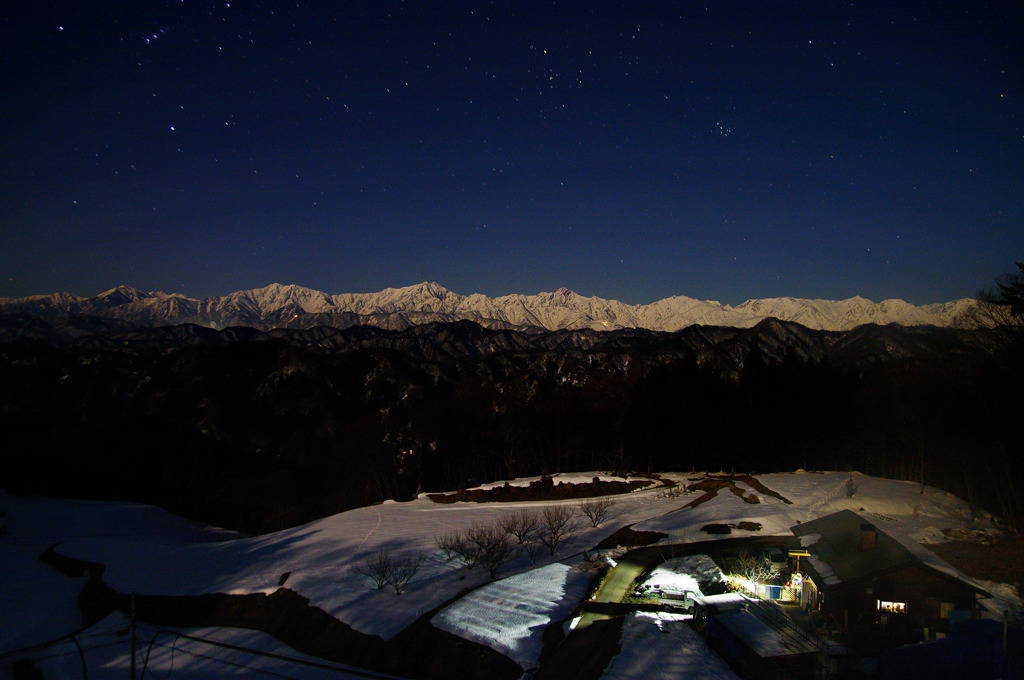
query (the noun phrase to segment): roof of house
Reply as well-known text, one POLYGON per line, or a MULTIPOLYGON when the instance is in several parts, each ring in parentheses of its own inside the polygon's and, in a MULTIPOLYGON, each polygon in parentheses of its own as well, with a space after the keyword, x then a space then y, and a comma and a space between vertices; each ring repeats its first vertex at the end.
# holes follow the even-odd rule
POLYGON ((796 525, 790 529, 812 556, 808 561, 820 578, 819 586, 832 586, 875 576, 880 573, 906 566, 918 564, 965 583, 969 587, 985 592, 951 566, 916 542, 896 531, 888 533, 869 520, 850 510, 844 510, 814 520, 796 525), (862 551, 862 533, 866 527, 876 531, 874 546, 862 551))

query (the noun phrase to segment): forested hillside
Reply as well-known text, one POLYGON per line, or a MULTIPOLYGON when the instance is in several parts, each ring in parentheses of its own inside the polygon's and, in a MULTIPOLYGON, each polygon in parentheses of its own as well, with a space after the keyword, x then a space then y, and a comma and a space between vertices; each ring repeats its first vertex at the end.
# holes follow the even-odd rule
POLYGON ((193 326, 101 333, 54 328, 0 343, 0 445, 5 453, 4 486, 11 491, 148 501, 215 524, 256 532, 283 527, 360 505, 520 476, 569 471, 729 470, 759 472, 805 469, 855 469, 871 475, 919 480, 948 490, 1016 524, 1020 521, 1021 448, 1019 430, 1024 353, 1013 333, 869 325, 845 333, 814 331, 770 320, 748 330, 696 326, 678 333, 577 331, 533 335, 487 330, 471 323, 437 324, 398 333, 366 328, 273 332, 233 329, 218 332, 193 326))

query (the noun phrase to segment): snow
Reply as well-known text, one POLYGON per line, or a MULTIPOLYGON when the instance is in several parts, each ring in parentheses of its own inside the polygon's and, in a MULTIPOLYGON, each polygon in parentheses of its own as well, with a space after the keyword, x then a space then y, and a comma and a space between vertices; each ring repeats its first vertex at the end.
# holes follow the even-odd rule
POLYGON ((0 537, 0 562, 3 566, 4 578, 0 579, 0 622, 18 622, 18 626, 0 625, 0 652, 40 644, 73 632, 82 625, 78 607, 78 596, 88 577, 69 578, 38 560, 50 546, 83 537, 98 540, 112 538, 145 550, 152 546, 154 540, 168 540, 183 548, 194 542, 221 539, 232 534, 204 528, 152 506, 137 504, 11 496, 0 493, 0 524, 9 530, 8 535, 0 537))
POLYGON ((701 583, 716 583, 724 581, 724 577, 718 565, 707 555, 697 554, 673 559, 659 565, 653 569, 641 585, 644 591, 658 591, 667 595, 683 595, 687 592, 703 595, 700 587, 701 583))
POLYGON ((53 569, 41 569, 39 560, 40 546, 12 545, 3 550, 3 577, 0 581, 0 619, 6 622, 18 622, 18 626, 8 625, 0 626, 0 650, 20 648, 42 643, 74 631, 82 625, 77 605, 77 597, 88 578, 68 578, 53 569))
POLYGON ((704 639, 685 622, 691 617, 662 613, 637 613, 626 615, 621 640, 621 651, 609 664, 602 676, 603 680, 630 680, 640 678, 648 680, 738 680, 738 676, 708 647, 704 639))
POLYGON ((982 580, 976 580, 979 586, 992 595, 991 600, 982 600, 981 604, 990 614, 987 618, 994 618, 998 620, 1008 619, 1018 621, 1024 620, 1024 602, 1016 587, 1012 585, 982 580))
POLYGON ((361 632, 390 639, 424 613, 468 588, 482 583, 485 575, 481 569, 468 575, 456 562, 446 562, 434 545, 434 537, 446 531, 496 519, 502 512, 499 508, 474 504, 438 505, 424 498, 407 504, 389 503, 354 510, 281 532, 227 542, 182 545, 169 542, 134 543, 114 538, 93 538, 69 541, 61 546, 61 554, 108 565, 104 580, 119 591, 166 595, 195 595, 209 593, 245 594, 274 592, 285 573, 290 573, 285 586, 310 599, 312 603, 361 632), (395 555, 422 552, 429 558, 401 596, 389 589, 374 590, 368 579, 355 571, 363 561, 382 548, 395 555))
POLYGON ((815 533, 811 533, 800 537, 800 546, 806 548, 815 545, 821 538, 821 534, 815 533))
MULTIPOLYGON (((495 521, 510 510, 559 504, 574 507, 579 501, 543 503, 435 503, 424 496, 409 503, 390 503, 353 510, 287 530, 256 537, 243 537, 195 524, 156 508, 139 504, 81 501, 0 495, 0 524, 10 531, 0 538, 0 560, 5 572, 0 591, 0 654, 50 642, 80 629, 77 598, 85 577, 68 578, 37 558, 53 544, 61 555, 105 564, 104 580, 117 591, 156 595, 274 592, 286 572, 285 586, 358 631, 390 639, 429 612, 451 602, 431 620, 437 626, 500 651, 527 668, 537 665, 544 628, 568 618, 585 595, 587 576, 574 568, 581 560, 573 555, 592 547, 622 526, 667 533, 666 543, 750 536, 791 536, 790 527, 842 509, 855 510, 907 544, 942 541, 945 531, 996 533, 988 517, 971 518, 967 503, 938 489, 852 473, 855 491, 847 496, 848 472, 801 472, 758 475, 756 480, 792 502, 788 503, 743 485, 744 493, 756 493, 761 503, 748 504, 726 489, 700 506, 684 508, 699 495, 687 492, 672 497, 656 487, 616 497, 614 518, 596 529, 584 520, 572 541, 534 565, 523 555, 501 569, 498 582, 490 584, 486 572, 447 561, 433 543, 441 533, 495 521), (355 569, 380 548, 395 554, 423 554, 426 562, 403 594, 377 589, 355 569), (734 531, 729 536, 709 535, 700 528, 709 523, 738 524, 744 520, 762 524, 760 532, 734 531)), ((605 677, 711 677, 716 656, 700 651, 700 641, 671 619, 634 614, 627 622, 622 650, 605 677), (665 644, 675 651, 656 652, 665 644)), ((647 583, 666 592, 684 591, 715 575, 712 566, 693 555, 686 560, 654 569, 647 583)), ((992 615, 1020 615, 1019 594, 1003 584, 980 584, 995 596, 992 615)), ((280 642, 256 640, 261 634, 217 629, 208 633, 280 646, 280 642)), ((123 668, 123 653, 110 646, 104 653, 111 668, 123 668)), ((708 475, 670 474, 663 476, 684 486, 708 475)), ((596 473, 560 476, 558 482, 589 482, 596 473)), ((0 679, 12 662, 10 655, 0 657, 0 679)), ((90 677, 104 677, 90 665, 90 677)))
POLYGON ((546 627, 567 617, 587 592, 589 577, 581 570, 560 563, 556 563, 483 586, 443 610, 432 619, 432 624, 441 629, 485 645, 507 656, 526 669, 536 667, 543 647, 543 634, 546 627))
POLYGON ((808 560, 814 568, 817 573, 824 579, 825 584, 832 585, 840 583, 840 579, 835 575, 832 566, 812 554, 810 558, 803 558, 808 560))
POLYGON ((886 526, 884 531, 902 545, 921 562, 934 570, 956 578, 966 578, 957 570, 923 546, 898 527, 890 527, 886 526))
MULTIPOLYGON (((756 504, 747 503, 726 489, 721 489, 713 501, 680 511, 687 516, 683 521, 676 513, 659 516, 636 525, 635 529, 668 533, 668 542, 735 538, 749 533, 738 529, 727 535, 708 534, 699 529, 706 524, 737 524, 742 521, 758 522, 763 528, 754 535, 791 536, 791 526, 842 510, 848 509, 882 521, 886 530, 895 527, 915 540, 934 539, 935 527, 965 529, 981 526, 992 528, 990 518, 984 516, 971 521, 969 506, 960 499, 939 489, 923 487, 918 483, 870 477, 857 472, 792 472, 757 475, 757 479, 765 486, 789 500, 791 504, 755 490, 760 502, 756 504), (846 484, 851 475, 855 483, 854 495, 848 498, 846 484)), ((684 497, 681 506, 694 498, 684 497)))
POLYGON ((958 313, 976 303, 968 299, 917 306, 896 299, 877 303, 858 297, 838 301, 797 299, 792 297, 749 300, 737 306, 676 296, 637 306, 596 297, 584 297, 566 289, 532 295, 514 294, 493 298, 480 294, 460 295, 434 283, 426 282, 401 288, 389 288, 373 293, 349 293, 329 294, 292 284, 278 284, 201 299, 145 292, 123 285, 90 298, 81 298, 65 293, 25 298, 0 298, 0 309, 50 307, 72 311, 87 311, 100 316, 174 324, 195 321, 197 315, 217 326, 240 321, 251 324, 285 313, 355 313, 387 327, 389 315, 416 315, 421 321, 466 319, 553 330, 591 328, 597 330, 636 328, 674 332, 695 324, 750 327, 769 317, 796 322, 813 329, 848 330, 864 323, 949 326, 958 313))
POLYGON ((737 607, 729 611, 719 614, 715 620, 731 630, 762 658, 769 658, 773 656, 784 656, 792 654, 801 650, 790 643, 788 639, 777 630, 756 616, 747 607, 737 607))
MULTIPOLYGON (((213 678, 283 677, 310 680, 363 680, 368 676, 362 672, 345 673, 347 667, 303 654, 259 631, 229 628, 160 629, 142 624, 137 627, 136 677, 173 678, 177 680, 206 680, 213 678)), ((131 659, 127 617, 118 613, 109 616, 90 628, 49 648, 35 662, 45 678, 85 678, 82 667, 84 657, 89 678, 96 680, 121 680, 130 675, 131 659)), ((372 674, 379 678, 392 677, 381 674, 372 674)))
MULTIPOLYGON (((283 575, 289 573, 285 586, 310 599, 310 603, 339 618, 359 632, 391 639, 423 614, 487 580, 482 568, 468 572, 456 562, 446 561, 434 543, 436 535, 495 521, 508 512, 522 507, 539 508, 545 503, 512 503, 498 504, 458 503, 443 506, 423 497, 408 503, 389 503, 357 509, 282 532, 225 542, 184 544, 161 540, 144 543, 113 537, 90 537, 61 544, 61 554, 107 565, 104 580, 120 592, 173 595, 270 593, 276 590, 283 575), (356 572, 364 560, 382 548, 395 555, 422 553, 428 558, 400 597, 390 589, 374 590, 367 579, 356 572)), ((583 524, 575 540, 559 551, 562 556, 592 545, 621 525, 643 518, 656 497, 654 492, 637 492, 627 511, 597 530, 583 524)), ((505 568, 503 575, 533 567, 523 555, 505 568)), ((578 500, 555 502, 575 507, 578 500)), ((548 556, 540 565, 555 561, 548 556)))

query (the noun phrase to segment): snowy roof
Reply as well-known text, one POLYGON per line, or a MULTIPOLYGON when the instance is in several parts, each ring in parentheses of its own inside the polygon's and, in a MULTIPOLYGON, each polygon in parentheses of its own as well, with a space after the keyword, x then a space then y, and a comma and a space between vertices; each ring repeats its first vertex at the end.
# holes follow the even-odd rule
POLYGON ((787 632, 785 628, 770 624, 750 610, 749 597, 744 601, 732 602, 730 607, 714 616, 715 621, 729 630, 762 659, 771 657, 788 656, 796 654, 814 653, 818 650, 805 639, 798 638, 787 632))
POLYGON ((791 527, 793 532, 812 555, 806 562, 821 578, 820 585, 831 586, 875 576, 881 572, 917 564, 961 581, 970 587, 983 592, 978 586, 936 555, 898 531, 885 531, 852 510, 844 510, 791 527), (867 528, 875 531, 874 546, 862 551, 862 534, 867 528))

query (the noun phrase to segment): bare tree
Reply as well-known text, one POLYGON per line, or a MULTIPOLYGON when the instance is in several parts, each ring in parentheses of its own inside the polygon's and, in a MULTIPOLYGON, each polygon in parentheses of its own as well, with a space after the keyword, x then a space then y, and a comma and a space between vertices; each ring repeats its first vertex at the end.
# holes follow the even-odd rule
POLYGON ((742 551, 737 560, 737 564, 739 568, 741 576, 751 581, 760 582, 770 579, 778 573, 771 562, 767 557, 752 554, 747 551, 742 551))
POLYGON ((419 570, 424 560, 424 556, 418 553, 413 555, 406 555, 393 560, 393 569, 388 583, 393 587, 396 595, 400 595, 408 584, 419 570))
POLYGON ((467 533, 464 531, 459 533, 452 544, 451 549, 457 559, 467 566, 471 570, 478 563, 481 556, 479 546, 471 541, 467 537, 467 533))
POLYGON ((446 559, 450 561, 459 555, 460 542, 462 541, 461 533, 454 531, 448 531, 435 537, 435 544, 444 554, 446 559))
POLYGON ((517 539, 519 544, 524 544, 536 531, 538 527, 538 521, 535 515, 526 509, 520 509, 503 516, 499 521, 499 526, 508 534, 510 534, 517 539))
POLYGON ((380 548, 377 552, 367 558, 360 564, 355 567, 356 572, 372 580, 376 589, 381 589, 390 583, 394 573, 395 565, 394 560, 389 552, 384 548, 380 548))
POLYGON ((1016 266, 1018 271, 1001 275, 996 279, 994 288, 989 288, 978 296, 980 300, 1007 307, 1014 321, 1013 325, 1019 326, 1024 324, 1024 262, 1017 262, 1016 266))
POLYGON ((478 525, 467 530, 465 534, 465 541, 475 547, 476 562, 482 565, 488 572, 491 578, 495 579, 501 566, 515 558, 516 552, 510 541, 509 536, 499 525, 478 525))
POLYGON ((608 519, 612 508, 616 504, 613 498, 606 497, 581 501, 578 505, 581 514, 587 517, 590 521, 593 527, 599 527, 602 523, 608 519))
POLYGON ((1020 320, 1015 316, 1011 307, 994 301, 990 290, 980 292, 973 305, 967 307, 952 319, 951 324, 954 328, 966 329, 970 330, 980 328, 995 328, 1003 326, 1014 326, 1019 324, 1020 320))
POLYGON ((406 555, 395 558, 386 548, 380 548, 372 555, 368 557, 359 565, 354 568, 356 572, 371 579, 376 589, 381 589, 388 585, 392 586, 396 594, 401 594, 420 568, 424 560, 423 554, 406 555))
POLYGON ((854 479, 852 475, 848 477, 843 486, 845 494, 847 498, 853 498, 858 488, 854 479))
POLYGON ((996 278, 994 285, 985 288, 976 295, 976 302, 955 318, 952 323, 953 327, 968 328, 1021 327, 1024 323, 1024 263, 1016 263, 1018 271, 1001 275, 996 278))
POLYGON ((543 508, 540 520, 540 528, 537 537, 542 544, 547 547, 551 555, 554 555, 559 545, 572 536, 576 530, 576 525, 572 522, 573 512, 572 507, 565 505, 554 505, 543 508))
POLYGON ((523 544, 523 547, 530 561, 531 565, 536 565, 537 561, 542 553, 548 548, 542 543, 535 540, 530 540, 523 544))

